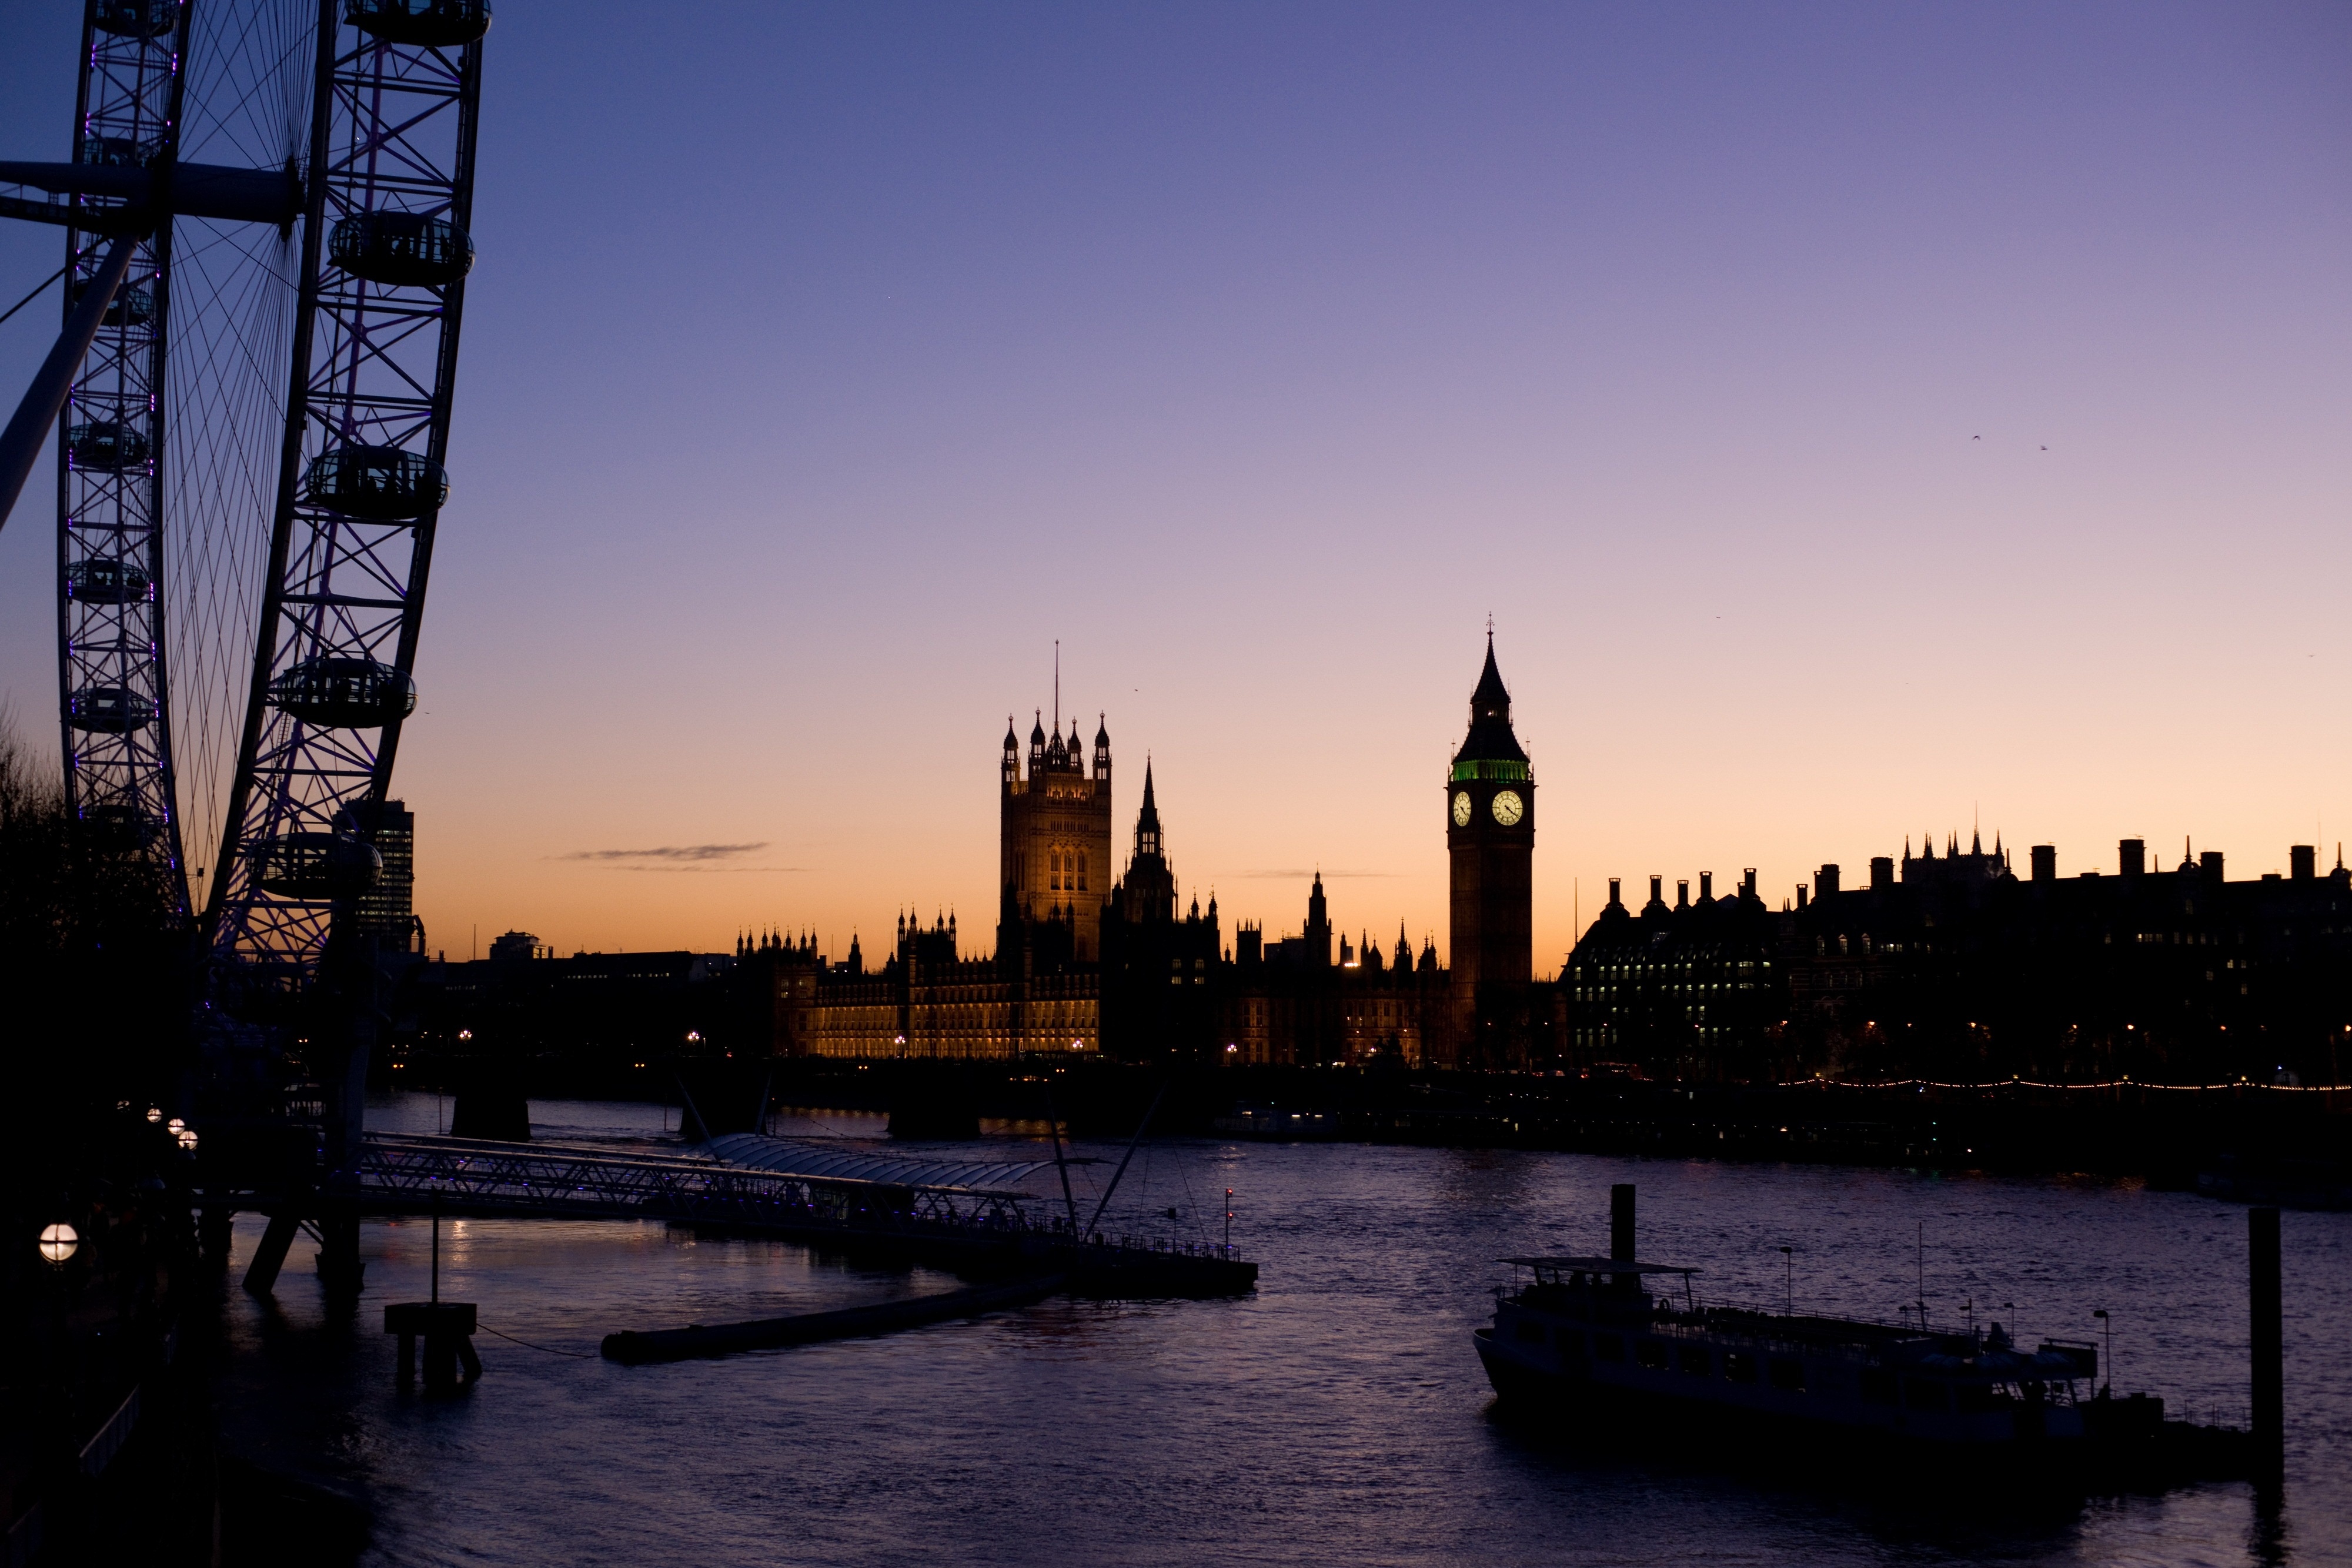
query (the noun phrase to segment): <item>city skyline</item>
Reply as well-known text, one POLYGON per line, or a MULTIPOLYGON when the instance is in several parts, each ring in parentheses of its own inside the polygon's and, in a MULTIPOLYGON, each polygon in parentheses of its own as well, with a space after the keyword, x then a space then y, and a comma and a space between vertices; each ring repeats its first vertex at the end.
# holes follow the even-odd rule
MULTIPOLYGON (((1114 826, 1122 861, 1148 751, 1182 885, 1275 932, 1295 925, 1319 863, 1342 929, 1446 934, 1440 795, 1490 612, 1547 812, 1534 862, 1536 967, 1555 969, 1611 877, 1758 877, 1773 905, 1824 860, 1854 869, 1925 831, 2058 844, 2062 874, 2113 864, 2118 838, 2224 850, 2234 876, 2285 868, 2287 845, 2346 838, 2352 740, 2327 722, 2352 661, 2330 590, 2344 570, 2348 112, 2338 90, 2352 26, 2326 8, 2094 7, 1890 16, 1864 6, 1664 15, 1190 10, 1156 16, 797 11, 699 32, 591 6, 558 27, 502 14, 486 110, 479 234, 439 554, 395 792, 417 813, 417 907, 438 950, 519 925, 561 949, 721 948, 769 922, 872 939, 902 906, 992 910, 990 819, 999 718, 1045 702, 1057 637, 1072 712, 1105 715, 1123 764, 1114 826)), ((27 513, 0 535, 0 690, 34 746, 54 746, 53 542, 27 513)), ((16 156, 63 155, 73 22, 31 16, 0 72, 0 131, 16 156)), ((56 325, 44 303, 0 329, 0 368, 21 382, 56 325)), ((0 258, 28 285, 57 266, 53 235, 9 232, 0 258)))

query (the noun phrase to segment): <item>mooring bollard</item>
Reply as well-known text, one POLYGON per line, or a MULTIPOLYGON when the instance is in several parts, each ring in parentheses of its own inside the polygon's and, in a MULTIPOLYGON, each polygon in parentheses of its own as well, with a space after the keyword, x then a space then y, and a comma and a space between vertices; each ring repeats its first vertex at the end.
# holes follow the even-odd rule
POLYGON ((469 1342, 477 1328, 475 1303, 430 1301, 390 1304, 385 1307, 385 1333, 399 1335, 399 1377, 404 1386, 415 1379, 416 1342, 422 1336, 425 1349, 425 1386, 429 1390, 447 1390, 479 1380, 482 1366, 469 1342), (457 1376, 462 1363, 464 1377, 457 1376))
POLYGON ((476 1330, 476 1305, 470 1302, 443 1302, 439 1298, 439 1198, 436 1194, 432 1224, 431 1301, 390 1304, 385 1307, 385 1333, 399 1336, 399 1381, 404 1388, 415 1380, 416 1339, 422 1335, 425 1344, 425 1385, 428 1391, 459 1387, 458 1367, 462 1364, 466 1386, 480 1379, 482 1366, 469 1342, 476 1330))

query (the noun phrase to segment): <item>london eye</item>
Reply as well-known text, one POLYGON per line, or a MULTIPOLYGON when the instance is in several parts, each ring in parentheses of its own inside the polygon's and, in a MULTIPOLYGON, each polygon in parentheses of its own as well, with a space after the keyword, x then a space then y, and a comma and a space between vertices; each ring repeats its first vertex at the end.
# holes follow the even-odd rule
POLYGON ((373 840, 415 689, 414 667, 436 529, 450 484, 445 468, 466 277, 486 0, 86 0, 70 162, 0 163, 0 215, 58 225, 66 234, 64 330, 0 442, 0 519, 5 519, 56 429, 59 718, 68 810, 92 835, 162 862, 181 913, 197 924, 220 975, 244 998, 302 992, 381 868, 373 840))

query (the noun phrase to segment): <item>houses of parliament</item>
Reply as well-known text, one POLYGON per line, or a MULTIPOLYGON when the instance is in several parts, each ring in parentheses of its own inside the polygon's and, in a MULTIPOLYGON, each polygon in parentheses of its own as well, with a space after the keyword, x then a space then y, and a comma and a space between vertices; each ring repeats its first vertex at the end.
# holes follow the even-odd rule
POLYGON ((871 967, 855 938, 845 959, 830 959, 811 937, 767 936, 740 945, 736 987, 752 1012, 741 1025, 779 1054, 870 1058, 1003 1059, 1071 1051, 1132 1060, 1418 1067, 1524 1064, 1551 1010, 1531 982, 1531 863, 1537 790, 1528 758, 1516 737, 1490 636, 1465 737, 1448 771, 1441 804, 1450 864, 1450 967, 1426 939, 1416 955, 1401 925, 1392 949, 1360 930, 1354 941, 1336 928, 1318 873, 1297 933, 1273 939, 1249 922, 1223 930, 1215 898, 1182 900, 1149 763, 1124 863, 1114 874, 1113 751, 1104 716, 1087 745, 1075 718, 1066 736, 1037 715, 1024 746, 1009 722, 1000 766, 999 903, 992 954, 969 957, 954 915, 899 919, 890 950, 871 967))

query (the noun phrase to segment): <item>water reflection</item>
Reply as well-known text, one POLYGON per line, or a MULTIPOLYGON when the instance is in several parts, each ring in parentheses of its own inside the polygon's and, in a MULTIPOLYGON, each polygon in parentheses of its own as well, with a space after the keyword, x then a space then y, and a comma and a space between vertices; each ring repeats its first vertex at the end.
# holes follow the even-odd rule
MULTIPOLYGON (((479 1302, 483 1325, 544 1349, 483 1337, 484 1383, 454 1401, 398 1393, 381 1305, 425 1293, 430 1230, 418 1219, 367 1227, 368 1291, 356 1311, 330 1314, 298 1249, 273 1304, 230 1295, 233 1360, 224 1405, 247 1452, 364 1492, 377 1511, 380 1563, 810 1563, 1107 1562, 1944 1563, 2270 1563, 2352 1561, 2352 1508, 2341 1498, 2352 1376, 2336 1334, 2352 1314, 2352 1217, 2290 1215, 2289 1354, 2299 1345, 2286 1494, 2265 1509, 2242 1486, 2101 1501, 2053 1521, 1996 1517, 1622 1458, 1497 1420, 1467 1341, 1506 1252, 1605 1249, 1608 1186, 1630 1179, 1642 1190, 1643 1254, 1704 1268, 1703 1291, 1780 1301, 1788 1244, 1801 1306, 1885 1313, 1918 1294, 1920 1223, 1931 1313, 2012 1300, 2024 1333, 2090 1336, 2094 1307, 2113 1308, 2123 1383, 2207 1406, 2243 1402, 2242 1212, 2189 1196, 2108 1185, 1482 1152, 1199 1142, 1156 1144, 1138 1155, 1107 1226, 1213 1232, 1223 1187, 1238 1188, 1236 1239, 1265 1265, 1260 1291, 1234 1303, 1046 1302, 1025 1312, 890 1337, 631 1369, 592 1354, 603 1333, 815 1310, 952 1285, 945 1277, 635 1223, 468 1220, 444 1232, 444 1295, 479 1302)), ((570 1141, 659 1144, 660 1107, 533 1103, 534 1124, 570 1141)), ((1073 1179, 1088 1207, 1121 1149, 1097 1145, 1073 1179)), ((380 1124, 430 1130, 431 1096, 381 1106, 380 1124)), ((237 1268, 259 1235, 239 1221, 237 1268)))

